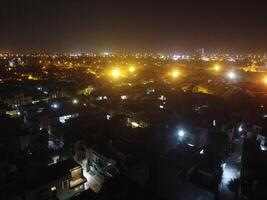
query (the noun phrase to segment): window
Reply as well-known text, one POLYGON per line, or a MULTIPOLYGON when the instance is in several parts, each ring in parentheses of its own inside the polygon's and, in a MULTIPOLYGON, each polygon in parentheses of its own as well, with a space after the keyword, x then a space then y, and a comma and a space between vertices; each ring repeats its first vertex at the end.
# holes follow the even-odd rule
POLYGON ((51 190, 52 192, 56 190, 56 186, 52 186, 54 187, 51 187, 51 190))

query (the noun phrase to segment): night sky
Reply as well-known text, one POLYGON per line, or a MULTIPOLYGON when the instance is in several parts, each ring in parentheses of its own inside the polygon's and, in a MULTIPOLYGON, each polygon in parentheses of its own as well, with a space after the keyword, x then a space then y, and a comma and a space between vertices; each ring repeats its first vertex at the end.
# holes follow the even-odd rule
POLYGON ((244 0, 215 0, 211 1, 203 0, 185 0, 181 1, 159 0, 126 0, 122 1, 108 0, 0 0, 0 51, 47 52, 99 52, 108 50, 114 52, 156 52, 171 53, 188 52, 202 47, 209 52, 250 53, 262 53, 267 52, 267 0, 248 1, 244 0))

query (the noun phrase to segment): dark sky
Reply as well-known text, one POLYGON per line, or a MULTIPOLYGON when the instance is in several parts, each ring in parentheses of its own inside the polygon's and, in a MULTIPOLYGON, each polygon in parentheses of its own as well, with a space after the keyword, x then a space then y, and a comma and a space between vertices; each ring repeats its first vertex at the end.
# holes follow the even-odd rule
POLYGON ((138 51, 159 52, 189 52, 193 49, 204 47, 208 52, 233 52, 256 53, 267 52, 267 0, 194 0, 153 0, 126 0, 122 1, 108 0, 0 0, 0 50, 20 51, 27 52, 31 51, 70 52, 87 52, 104 50, 134 52, 138 51))

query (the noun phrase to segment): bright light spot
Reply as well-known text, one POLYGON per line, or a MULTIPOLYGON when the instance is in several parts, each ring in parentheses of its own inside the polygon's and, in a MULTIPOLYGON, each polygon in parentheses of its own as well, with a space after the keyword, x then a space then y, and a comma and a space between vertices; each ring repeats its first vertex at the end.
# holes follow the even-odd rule
POLYGON ((165 101, 167 98, 163 95, 161 95, 158 99, 162 101, 165 101))
POLYGON ((18 110, 17 115, 21 115, 21 112, 19 111, 18 110))
POLYGON ((111 119, 111 115, 107 114, 106 117, 107 120, 110 120, 111 119))
POLYGON ((59 117, 59 121, 64 124, 65 122, 66 124, 66 121, 72 118, 75 118, 79 116, 79 115, 77 112, 76 114, 68 115, 63 116, 59 117))
POLYGON ((179 76, 179 72, 176 70, 172 71, 171 74, 172 78, 177 78, 179 76))
POLYGON ((131 122, 132 128, 136 128, 139 127, 139 124, 135 122, 131 122))
POLYGON ((200 154, 204 154, 204 150, 202 149, 200 152, 200 154))
POLYGON ((50 106, 53 108, 58 108, 59 107, 58 104, 55 103, 50 106))
POLYGON ((111 54, 108 52, 103 52, 104 57, 105 56, 109 56, 111 54))
POLYGON ((189 143, 188 144, 189 146, 194 147, 194 145, 189 143))
POLYGON ((67 120, 71 118, 73 116, 69 115, 65 115, 67 116, 63 116, 59 117, 59 121, 64 124, 66 121, 67 120))
POLYGON ((77 98, 76 100, 75 98, 72 102, 74 103, 72 104, 77 104, 78 102, 77 98))
POLYGON ((263 80, 264 83, 267 84, 267 78, 266 76, 263 80))
POLYGON ((122 95, 121 98, 121 100, 126 100, 128 98, 127 95, 122 95))
POLYGON ((221 66, 217 64, 213 66, 215 67, 213 68, 215 72, 216 70, 217 72, 220 71, 221 67, 221 66))
POLYGON ((262 151, 266 151, 267 149, 267 147, 262 145, 260 145, 260 147, 262 151))
POLYGON ((216 126, 216 120, 213 120, 213 126, 216 126))
POLYGON ((240 125, 238 129, 239 132, 242 132, 243 130, 242 126, 240 125))
POLYGON ((182 137, 186 134, 185 133, 184 130, 179 130, 178 133, 179 136, 182 137))
POLYGON ((162 109, 165 107, 162 105, 158 106, 162 109))
POLYGON ((56 190, 56 186, 52 186, 54 187, 51 187, 51 191, 55 191, 56 190))
POLYGON ((226 163, 224 163, 220 166, 224 169, 226 167, 226 163))
POLYGON ((121 75, 121 73, 119 69, 116 69, 112 70, 111 74, 113 78, 119 78, 121 75))
POLYGON ((230 182, 231 180, 236 178, 239 177, 240 173, 239 170, 238 170, 233 166, 231 164, 227 164, 227 166, 225 162, 223 165, 222 163, 223 172, 222 179, 221 183, 225 185, 229 184, 229 180, 230 182))
POLYGON ((228 72, 227 75, 227 77, 230 79, 235 79, 236 77, 236 73, 235 73, 231 71, 232 72, 228 72))
POLYGON ((131 66, 130 68, 129 66, 129 70, 132 74, 135 70, 135 67, 131 66))

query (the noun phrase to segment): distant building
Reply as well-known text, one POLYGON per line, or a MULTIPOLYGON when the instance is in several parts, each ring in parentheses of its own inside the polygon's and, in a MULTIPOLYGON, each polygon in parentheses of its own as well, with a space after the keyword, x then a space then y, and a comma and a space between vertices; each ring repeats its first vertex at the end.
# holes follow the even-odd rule
POLYGON ((203 59, 205 56, 205 49, 203 48, 199 48, 201 49, 197 49, 194 51, 194 55, 195 59, 203 59))
POLYGON ((15 109, 18 107, 26 105, 32 103, 32 96, 26 96, 22 93, 23 94, 5 94, 0 95, 0 102, 1 102, 9 106, 10 106, 15 109))

